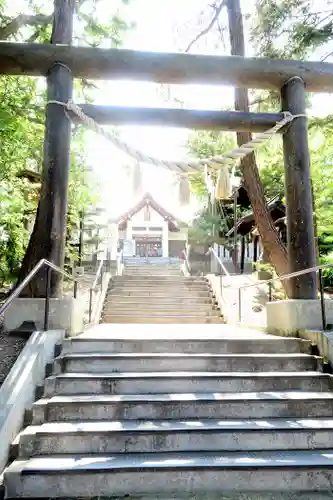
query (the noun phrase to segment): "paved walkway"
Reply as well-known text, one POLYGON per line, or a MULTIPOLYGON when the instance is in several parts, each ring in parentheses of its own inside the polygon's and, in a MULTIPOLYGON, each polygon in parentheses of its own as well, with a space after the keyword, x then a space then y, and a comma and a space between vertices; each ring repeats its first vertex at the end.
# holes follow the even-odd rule
POLYGON ((150 339, 179 339, 183 338, 190 339, 202 339, 204 340, 235 337, 233 338, 246 338, 257 339, 262 338, 268 335, 264 331, 248 328, 240 328, 234 325, 226 324, 166 324, 110 324, 104 323, 89 327, 78 337, 110 338, 133 339, 137 338, 141 339, 145 338, 150 339))
MULTIPOLYGON (((250 288, 246 288, 241 291, 241 314, 242 322, 247 325, 262 327, 266 327, 267 322, 266 317, 266 310, 265 305, 268 300, 268 284, 259 283, 258 285, 250 288)), ((239 317, 239 287, 257 283, 256 273, 246 275, 230 275, 232 276, 222 278, 223 296, 227 305, 228 320, 232 322, 237 322, 239 317)))

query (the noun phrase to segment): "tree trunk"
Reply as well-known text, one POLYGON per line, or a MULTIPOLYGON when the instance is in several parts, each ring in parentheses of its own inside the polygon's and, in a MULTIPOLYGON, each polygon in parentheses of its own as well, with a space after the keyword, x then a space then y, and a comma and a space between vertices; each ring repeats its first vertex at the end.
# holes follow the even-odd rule
MULTIPOLYGON (((281 240, 267 208, 263 190, 254 153, 251 153, 244 158, 241 163, 244 184, 251 202, 255 220, 263 245, 268 256, 277 273, 281 275, 288 273, 288 259, 286 247, 281 240)), ((231 50, 231 55, 236 55, 245 56, 245 50, 243 24, 241 9, 239 0, 227 0, 227 4, 231 50)), ((241 111, 249 111, 249 103, 247 90, 242 88, 235 88, 235 109, 241 111)), ((237 135, 237 142, 239 146, 250 141, 252 137, 250 132, 239 132, 237 135)))
MULTIPOLYGON (((41 192, 34 226, 25 256, 23 260, 19 280, 19 284, 35 265, 43 258, 50 260, 59 267, 63 267, 65 246, 67 214, 70 136, 70 123, 62 106, 55 104, 48 104, 46 112, 46 118, 44 142, 44 159, 41 192)), ((72 40, 74 0, 54 0, 54 17, 51 44, 70 44, 72 40)), ((71 71, 61 63, 56 63, 49 69, 47 81, 47 99, 67 102, 72 96, 73 81, 71 71)), ((38 275, 23 292, 22 296, 35 297, 45 297, 45 270, 41 270, 38 275)), ((61 276, 57 273, 52 273, 51 286, 51 296, 59 296, 61 292, 61 276)))

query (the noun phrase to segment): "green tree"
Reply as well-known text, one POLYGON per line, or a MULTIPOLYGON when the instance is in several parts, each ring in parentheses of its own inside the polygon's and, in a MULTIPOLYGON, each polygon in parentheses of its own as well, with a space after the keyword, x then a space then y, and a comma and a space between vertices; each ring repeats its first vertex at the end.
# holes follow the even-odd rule
MULTIPOLYGON (((255 6, 255 15, 251 17, 252 24, 251 41, 256 50, 258 55, 274 58, 299 58, 320 57, 324 60, 332 55, 333 13, 333 1, 329 0, 325 6, 318 7, 318 2, 311 0, 257 0, 255 6)), ((268 149, 264 147, 256 156, 260 170, 260 182, 248 173, 248 191, 250 196, 255 183, 259 192, 259 183, 263 185, 266 199, 276 193, 283 196, 283 164, 282 151, 272 147, 270 142, 268 149)), ((316 178, 320 179, 321 172, 327 168, 323 166, 326 160, 327 154, 325 147, 331 148, 330 138, 326 137, 323 149, 319 152, 319 148, 313 147, 313 165, 312 169, 318 230, 321 231, 321 224, 326 219, 324 226, 329 227, 329 217, 325 217, 326 209, 324 200, 330 197, 329 184, 327 181, 327 189, 317 189, 317 184, 316 178)), ((256 110, 266 111, 279 106, 279 95, 273 92, 255 92, 252 107, 256 110)), ((234 27, 240 26, 240 9, 232 10, 239 2, 235 0, 221 1, 209 6, 220 16, 224 5, 228 5, 229 19, 235 20, 234 27)), ((238 40, 240 48, 242 44, 237 29, 233 33, 234 41, 238 40)), ((206 36, 208 29, 203 29, 195 39, 194 44, 202 36, 206 36)), ((195 142, 206 141, 203 135, 195 142)), ((218 22, 213 13, 212 21, 218 22)), ((211 30, 213 26, 211 22, 207 27, 211 30)), ((193 188, 198 190, 198 184, 193 188)))
POLYGON ((275 58, 305 59, 311 57, 313 53, 319 51, 324 59, 328 58, 332 53, 331 42, 333 38, 333 1, 329 0, 324 4, 314 0, 256 0, 256 12, 253 23, 251 40, 260 55, 275 58))
MULTIPOLYGON (((0 142, 1 146, 0 169, 0 285, 16 278, 28 242, 32 221, 37 208, 40 186, 39 182, 31 184, 22 172, 29 170, 42 175, 42 156, 44 129, 44 106, 45 98, 44 83, 40 79, 24 77, 2 77, 0 83, 0 142)), ((110 46, 119 46, 123 33, 130 27, 122 20, 122 8, 129 2, 122 0, 114 3, 114 13, 107 19, 97 15, 99 0, 77 0, 76 5, 76 30, 75 43, 94 45, 105 43, 110 46)), ((4 0, 0 0, 0 39, 14 41, 49 42, 53 20, 52 5, 41 0, 31 0, 23 4, 25 11, 14 17, 8 16, 8 5, 4 0)), ((86 161, 84 151, 84 132, 75 130, 73 135, 71 161, 68 208, 68 242, 70 238, 71 228, 77 219, 81 210, 90 206, 96 199, 96 184, 86 169, 86 161)), ((89 97, 90 83, 83 81, 75 83, 77 96, 89 97)))
MULTIPOLYGON (((205 131, 193 132, 189 137, 187 147, 192 155, 198 158, 207 158, 224 154, 225 153, 236 147, 236 143, 234 134, 230 132, 225 132, 221 133, 218 131, 210 130, 212 131, 205 131)), ((206 200, 208 194, 203 174, 198 174, 189 177, 191 184, 191 188, 194 194, 198 197, 206 200)))

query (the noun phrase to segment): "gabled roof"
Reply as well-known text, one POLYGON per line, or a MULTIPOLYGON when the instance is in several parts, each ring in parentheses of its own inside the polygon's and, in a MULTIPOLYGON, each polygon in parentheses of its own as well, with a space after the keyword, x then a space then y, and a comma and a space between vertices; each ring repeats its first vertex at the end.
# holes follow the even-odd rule
POLYGON ((127 228, 127 221, 142 209, 148 205, 166 220, 168 221, 169 226, 169 230, 175 232, 179 231, 178 222, 176 218, 169 212, 165 209, 157 202, 153 198, 149 193, 146 193, 140 201, 128 211, 120 216, 118 220, 119 229, 121 230, 127 228))
MULTIPOLYGON (((285 216, 286 212, 286 208, 284 204, 276 197, 267 203, 267 208, 274 222, 281 218, 285 216)), ((254 229, 255 225, 255 221, 253 211, 240 219, 237 224, 237 234, 245 235, 249 233, 254 229)), ((234 227, 225 235, 228 237, 232 236, 234 232, 234 227)))
POLYGON ((25 169, 17 173, 17 177, 21 178, 25 178, 31 183, 40 183, 41 181, 41 174, 32 170, 26 169, 25 169))

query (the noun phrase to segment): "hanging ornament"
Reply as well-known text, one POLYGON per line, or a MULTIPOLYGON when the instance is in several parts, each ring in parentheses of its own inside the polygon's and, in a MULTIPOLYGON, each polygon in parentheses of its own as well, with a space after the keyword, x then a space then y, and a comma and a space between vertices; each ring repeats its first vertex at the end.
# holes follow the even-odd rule
POLYGON ((208 171, 207 164, 204 169, 204 177, 206 186, 209 196, 210 200, 216 199, 215 198, 215 188, 214 183, 212 177, 209 173, 208 171))
POLYGON ((189 176, 183 175, 179 177, 179 199, 180 205, 188 205, 190 202, 190 193, 191 195, 190 187, 190 183, 188 177, 189 176))
POLYGON ((221 167, 219 171, 216 185, 215 190, 215 199, 219 200, 228 199, 231 197, 231 184, 228 166, 224 165, 226 166, 221 167))
POLYGON ((133 170, 133 191, 134 195, 136 195, 140 193, 142 188, 142 173, 140 163, 137 162, 134 167, 133 170))

